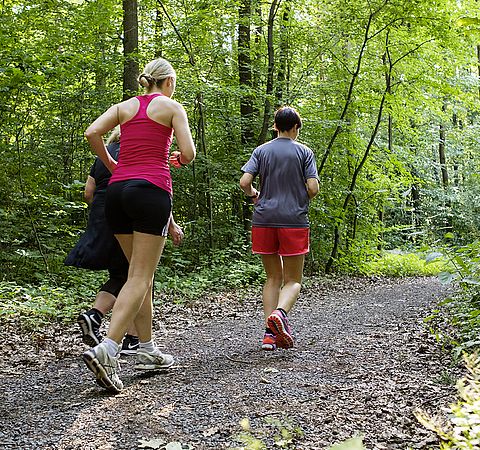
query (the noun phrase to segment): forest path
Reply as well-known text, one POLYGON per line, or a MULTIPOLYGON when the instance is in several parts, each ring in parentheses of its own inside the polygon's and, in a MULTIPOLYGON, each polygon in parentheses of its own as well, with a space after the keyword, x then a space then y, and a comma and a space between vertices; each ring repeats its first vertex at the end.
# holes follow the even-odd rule
POLYGON ((169 372, 147 375, 133 370, 134 359, 127 359, 120 374, 126 387, 118 396, 109 396, 96 386, 79 356, 83 351, 76 326, 51 329, 27 338, 12 335, 7 323, 6 334, 11 336, 0 364, 0 449, 138 449, 140 440, 159 439, 165 443, 180 442, 185 448, 202 449, 242 448, 238 438, 241 419, 249 418, 253 435, 267 443, 265 448, 325 449, 334 443, 361 434, 368 449, 423 449, 435 442, 435 437, 416 422, 412 412, 416 407, 434 410, 450 402, 456 394, 449 375, 449 357, 441 352, 432 336, 425 329, 422 320, 449 292, 434 278, 413 278, 400 280, 378 279, 349 279, 331 282, 316 282, 304 289, 290 319, 298 338, 296 348, 269 353, 260 351, 261 326, 260 289, 216 295, 188 306, 165 303, 157 308, 157 342, 176 357, 176 365, 169 372), (296 434, 291 446, 274 446, 275 435, 290 428, 300 428, 304 434, 296 434))

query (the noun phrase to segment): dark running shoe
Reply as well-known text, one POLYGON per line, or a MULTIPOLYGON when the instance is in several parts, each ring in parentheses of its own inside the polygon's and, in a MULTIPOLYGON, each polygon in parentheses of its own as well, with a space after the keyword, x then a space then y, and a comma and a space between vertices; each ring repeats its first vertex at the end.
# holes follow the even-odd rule
POLYGON ((117 357, 111 357, 108 353, 105 344, 100 344, 89 350, 82 355, 82 357, 87 366, 95 375, 97 384, 102 387, 113 393, 119 393, 123 388, 123 383, 119 378, 117 372, 120 368, 117 357))
POLYGON ((99 330, 102 322, 100 315, 95 311, 90 310, 84 313, 83 313, 78 316, 77 321, 81 329, 82 333, 82 340, 87 346, 93 347, 99 344, 103 339, 102 335, 101 335, 99 330))
POLYGON ((294 347, 294 339, 291 328, 289 324, 287 316, 278 310, 274 310, 267 320, 267 326, 271 329, 274 334, 276 339, 276 343, 277 347, 286 349, 294 347))
POLYGON ((139 340, 137 336, 126 334, 123 340, 122 345, 120 352, 121 355, 129 356, 136 355, 139 347, 139 340))

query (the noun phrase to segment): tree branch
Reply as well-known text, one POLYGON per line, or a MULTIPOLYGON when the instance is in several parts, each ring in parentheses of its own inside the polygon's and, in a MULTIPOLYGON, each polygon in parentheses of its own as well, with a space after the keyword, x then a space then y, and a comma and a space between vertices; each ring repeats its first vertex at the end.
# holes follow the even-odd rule
POLYGON ((168 13, 162 1, 161 0, 157 0, 158 4, 160 5, 171 25, 179 39, 189 58, 189 63, 193 66, 195 66, 195 60, 192 51, 188 47, 179 31, 175 25, 172 19, 168 13))

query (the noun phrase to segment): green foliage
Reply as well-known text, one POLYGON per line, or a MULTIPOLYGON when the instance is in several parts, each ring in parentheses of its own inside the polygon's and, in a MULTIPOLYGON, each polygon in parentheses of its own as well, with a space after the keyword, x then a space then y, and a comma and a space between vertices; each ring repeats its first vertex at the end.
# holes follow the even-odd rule
POLYGON ((428 262, 423 254, 398 251, 386 251, 380 253, 379 257, 366 260, 354 268, 360 274, 369 276, 376 275, 398 277, 421 276, 428 276, 437 275, 447 267, 448 263, 446 260, 438 259, 433 262, 428 262))
MULTIPOLYGON (((480 333, 480 241, 475 241, 470 244, 463 246, 455 246, 445 247, 428 255, 427 259, 434 262, 441 258, 448 260, 448 263, 438 275, 439 280, 444 283, 453 285, 458 288, 455 293, 441 303, 438 309, 426 320, 431 323, 432 331, 438 335, 442 334, 442 340, 446 340, 454 346, 454 354, 459 355, 464 351, 472 351, 480 347, 480 341, 478 337, 480 333)), ((455 238, 452 233, 446 237, 452 242, 455 238)))
POLYGON ((259 258, 251 256, 247 257, 234 250, 232 251, 220 251, 215 253, 209 263, 204 262, 204 265, 200 265, 198 269, 186 274, 182 274, 182 272, 176 272, 170 268, 165 266, 160 266, 155 277, 155 286, 158 291, 173 294, 177 301, 181 302, 187 299, 194 299, 199 297, 206 292, 214 292, 229 289, 233 289, 249 285, 259 284, 265 280, 265 274, 259 258))
POLYGON ((90 305, 83 300, 73 297, 71 292, 61 287, 52 287, 47 285, 31 286, 20 286, 12 282, 0 282, 0 297, 2 301, 0 305, 0 321, 15 319, 19 319, 22 325, 29 329, 41 328, 53 322, 58 322, 71 323, 77 317, 80 310, 90 305))
POLYGON ((268 443, 273 443, 274 448, 295 450, 297 441, 304 435, 301 428, 292 424, 290 420, 285 417, 281 419, 273 418, 267 418, 264 420, 265 424, 257 429, 252 429, 249 418, 245 418, 239 423, 244 431, 234 436, 234 439, 242 443, 243 447, 236 447, 236 450, 266 450, 273 447, 268 443))
MULTIPOLYGON (((234 440, 242 443, 243 447, 235 447, 235 450, 266 450, 271 448, 288 449, 295 450, 300 443, 303 433, 301 428, 292 424, 288 418, 284 417, 280 418, 265 418, 264 424, 260 424, 257 428, 253 429, 249 419, 245 418, 240 421, 240 425, 243 431, 234 436, 234 440)), ((329 450, 365 450, 362 437, 355 437, 343 442, 334 444, 329 450)))
POLYGON ((479 448, 480 444, 480 361, 477 354, 473 354, 469 356, 465 355, 465 361, 468 374, 457 383, 457 387, 459 399, 452 405, 448 409, 449 416, 446 422, 437 418, 431 417, 421 410, 417 410, 415 414, 418 420, 427 428, 435 432, 441 440, 440 447, 441 450, 470 450, 479 448))

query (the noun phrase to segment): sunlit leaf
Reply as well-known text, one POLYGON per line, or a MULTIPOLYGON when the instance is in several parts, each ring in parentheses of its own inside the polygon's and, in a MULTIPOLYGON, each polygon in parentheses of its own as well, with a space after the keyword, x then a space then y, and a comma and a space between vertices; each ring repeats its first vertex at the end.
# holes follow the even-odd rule
POLYGON ((469 17, 464 17, 459 19, 458 18, 457 24, 460 26, 476 25, 480 26, 480 20, 479 18, 469 17))
POLYGON ((165 442, 163 439, 153 438, 155 439, 151 439, 147 440, 145 439, 141 439, 140 438, 138 447, 140 448, 155 449, 159 449, 165 446, 165 442))
POLYGON ((331 449, 329 450, 366 450, 363 444, 363 439, 360 437, 357 437, 350 439, 341 443, 338 443, 329 448, 331 449))

